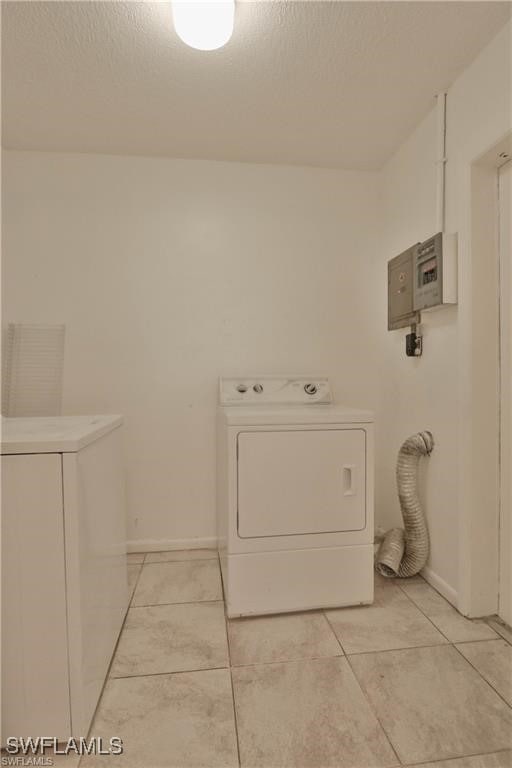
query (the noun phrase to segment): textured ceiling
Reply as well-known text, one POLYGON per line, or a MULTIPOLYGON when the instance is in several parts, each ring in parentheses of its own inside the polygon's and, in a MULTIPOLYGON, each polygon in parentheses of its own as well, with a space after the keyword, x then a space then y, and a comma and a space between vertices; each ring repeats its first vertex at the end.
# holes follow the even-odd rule
POLYGON ((173 31, 169 2, 2 2, 3 140, 7 148, 152 155, 371 169, 380 167, 433 104, 434 93, 447 88, 508 19, 511 7, 509 2, 286 2, 237 2, 234 37, 224 49, 205 53, 185 47, 173 31))

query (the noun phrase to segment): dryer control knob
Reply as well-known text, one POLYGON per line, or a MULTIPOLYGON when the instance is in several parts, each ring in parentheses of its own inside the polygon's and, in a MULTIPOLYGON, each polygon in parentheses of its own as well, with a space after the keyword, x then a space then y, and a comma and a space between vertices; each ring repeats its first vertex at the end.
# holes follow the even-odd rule
POLYGON ((263 387, 260 383, 256 383, 253 387, 254 392, 258 393, 259 394, 263 392, 263 387))
POLYGON ((247 392, 248 387, 246 385, 242 384, 241 384, 236 387, 236 388, 239 393, 243 394, 246 392, 247 392))
POLYGON ((318 389, 317 385, 314 383, 306 383, 304 387, 304 391, 309 395, 313 395, 317 393, 318 389))

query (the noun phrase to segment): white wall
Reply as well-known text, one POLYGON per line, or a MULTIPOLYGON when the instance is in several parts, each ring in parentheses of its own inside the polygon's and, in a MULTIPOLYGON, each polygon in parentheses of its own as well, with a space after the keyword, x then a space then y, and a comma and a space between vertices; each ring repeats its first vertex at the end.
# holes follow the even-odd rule
POLYGON ((217 377, 222 373, 262 372, 266 373, 313 372, 330 374, 338 402, 374 408, 380 371, 375 340, 373 304, 383 301, 383 285, 376 280, 372 267, 378 260, 378 187, 376 174, 228 163, 9 151, 4 154, 4 321, 65 322, 67 327, 64 413, 119 412, 125 415, 131 541, 180 540, 214 536, 214 416, 217 377))
MULTIPOLYGON (((432 544, 430 567, 454 588, 457 582, 457 552, 454 544, 457 539, 457 387, 458 382, 457 309, 450 308, 434 313, 423 313, 422 324, 424 350, 422 358, 408 358, 405 354, 405 336, 407 329, 390 332, 383 336, 386 363, 385 374, 387 400, 381 404, 380 413, 381 428, 378 450, 382 508, 379 515, 389 527, 400 524, 400 509, 397 502, 393 469, 401 442, 412 433, 428 428, 434 435, 435 448, 430 458, 421 462, 422 495, 427 513, 432 544)), ((433 110, 383 170, 385 235, 382 257, 381 280, 385 279, 387 260, 414 243, 425 239, 436 232, 436 116, 433 110)))
POLYGON ((86 155, 6 152, 4 162, 4 321, 67 322, 65 412, 119 411, 126 415, 131 540, 205 539, 214 535, 214 412, 217 376, 222 373, 316 371, 331 375, 337 401, 377 409, 376 523, 387 527, 401 523, 394 476, 397 450, 405 437, 422 428, 434 431, 436 451, 422 466, 422 487, 432 538, 431 574, 448 598, 457 601, 459 531, 467 511, 472 435, 464 426, 478 404, 471 389, 474 320, 470 201, 471 163, 510 128, 510 23, 484 50, 448 91, 447 230, 460 233, 460 306, 424 316, 424 356, 419 360, 404 357, 404 332, 386 331, 386 260, 435 231, 435 114, 430 112, 379 175, 305 168, 86 155))
MULTIPOLYGON (((471 402, 471 352, 473 343, 471 286, 472 274, 470 229, 471 164, 511 129, 510 24, 508 24, 449 89, 447 103, 447 231, 459 233, 459 306, 423 314, 424 355, 421 359, 406 359, 404 349, 405 330, 382 334, 386 387, 379 412, 381 426, 377 469, 381 492, 380 518, 390 525, 399 524, 399 511, 394 499, 394 487, 391 470, 400 441, 417 429, 432 429, 436 445, 432 456, 423 465, 423 491, 432 541, 429 569, 436 584, 450 599, 457 600, 459 573, 459 535, 462 517, 468 514, 463 496, 468 474, 471 435, 465 429, 465 423, 478 403, 471 402)), ((381 281, 384 277, 387 260, 415 242, 436 232, 436 117, 434 109, 386 165, 382 173, 383 194, 384 244, 381 255, 381 281)), ((495 332, 488 335, 488 344, 495 344, 495 332)), ((489 488, 483 480, 482 491, 489 488)))

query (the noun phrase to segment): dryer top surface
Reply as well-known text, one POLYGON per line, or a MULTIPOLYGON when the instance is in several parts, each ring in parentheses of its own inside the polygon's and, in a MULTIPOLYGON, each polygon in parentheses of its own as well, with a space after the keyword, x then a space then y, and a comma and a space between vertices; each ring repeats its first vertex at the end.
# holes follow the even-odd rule
POLYGON ((243 407, 235 408, 219 406, 220 416, 227 426, 245 426, 310 425, 327 425, 368 424, 374 422, 374 416, 371 411, 352 408, 339 405, 301 405, 297 406, 289 405, 285 406, 275 404, 264 407, 243 407))

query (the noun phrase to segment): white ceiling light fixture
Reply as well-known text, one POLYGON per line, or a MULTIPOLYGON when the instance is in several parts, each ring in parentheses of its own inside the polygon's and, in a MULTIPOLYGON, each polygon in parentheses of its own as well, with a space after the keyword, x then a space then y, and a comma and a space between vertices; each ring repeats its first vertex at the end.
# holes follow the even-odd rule
POLYGON ((231 38, 234 26, 234 20, 235 0, 211 0, 207 1, 185 0, 172 3, 172 10, 175 29, 181 40, 191 47, 200 50, 215 50, 225 45, 231 38))

